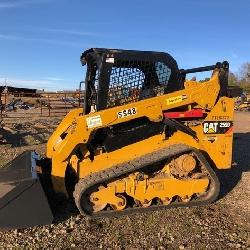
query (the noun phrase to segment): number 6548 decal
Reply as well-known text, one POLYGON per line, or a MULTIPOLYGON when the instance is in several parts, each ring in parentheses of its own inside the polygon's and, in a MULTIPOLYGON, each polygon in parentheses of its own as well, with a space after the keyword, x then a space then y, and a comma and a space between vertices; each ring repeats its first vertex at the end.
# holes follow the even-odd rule
POLYGON ((125 109, 118 112, 117 113, 117 117, 120 118, 124 118, 130 116, 136 115, 137 114, 137 110, 134 106, 133 108, 125 109))

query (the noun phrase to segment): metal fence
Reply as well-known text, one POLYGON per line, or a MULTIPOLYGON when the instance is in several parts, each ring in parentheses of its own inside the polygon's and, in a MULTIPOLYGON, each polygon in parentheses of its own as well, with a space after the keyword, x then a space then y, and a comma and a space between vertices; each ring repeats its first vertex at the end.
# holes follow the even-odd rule
POLYGON ((85 94, 81 91, 77 91, 75 92, 61 92, 57 93, 53 92, 44 92, 30 96, 23 94, 18 94, 0 93, 0 120, 9 119, 7 120, 14 119, 34 118, 51 117, 62 117, 66 115, 69 111, 76 108, 83 107, 83 101, 84 103, 83 94, 85 94))

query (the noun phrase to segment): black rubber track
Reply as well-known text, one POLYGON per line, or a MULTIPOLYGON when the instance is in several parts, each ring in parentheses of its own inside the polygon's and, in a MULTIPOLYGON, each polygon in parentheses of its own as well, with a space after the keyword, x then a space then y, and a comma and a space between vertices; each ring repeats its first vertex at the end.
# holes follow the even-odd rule
POLYGON ((78 208, 81 214, 93 218, 112 216, 127 215, 131 213, 138 212, 144 212, 162 209, 177 207, 186 207, 206 205, 211 203, 216 200, 219 194, 220 188, 220 184, 218 179, 215 173, 203 155, 200 151, 196 149, 183 144, 178 144, 173 146, 162 149, 156 152, 151 153, 135 159, 131 161, 126 162, 107 169, 103 171, 91 174, 84 178, 79 180, 75 187, 74 196, 76 205, 78 208), (210 176, 210 180, 212 181, 212 190, 210 190, 211 194, 204 200, 199 199, 191 201, 186 203, 182 202, 174 202, 168 205, 153 205, 147 208, 127 208, 121 211, 109 210, 105 210, 94 214, 90 214, 89 212, 84 210, 81 205, 82 201, 81 200, 85 193, 90 189, 96 186, 105 182, 110 182, 120 176, 131 173, 156 162, 175 156, 185 153, 189 153, 193 152, 206 169, 210 176))

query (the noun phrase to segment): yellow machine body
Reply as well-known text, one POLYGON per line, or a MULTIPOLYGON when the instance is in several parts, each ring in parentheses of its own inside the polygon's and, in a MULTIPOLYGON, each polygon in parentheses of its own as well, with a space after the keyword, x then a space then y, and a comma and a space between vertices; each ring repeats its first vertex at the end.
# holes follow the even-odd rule
POLYGON ((214 72, 212 78, 208 81, 203 83, 192 81, 186 81, 184 89, 173 93, 155 97, 129 104, 112 108, 98 112, 83 115, 82 109, 73 110, 66 116, 48 141, 47 150, 47 157, 52 159, 52 176, 55 190, 61 192, 65 192, 64 180, 66 169, 69 163, 75 170, 79 179, 83 178, 91 173, 101 171, 115 165, 135 158, 160 149, 164 147, 183 143, 207 153, 218 169, 231 168, 232 150, 232 142, 233 136, 232 129, 225 134, 216 134, 216 127, 219 122, 227 123, 233 121, 233 116, 234 104, 233 99, 226 97, 217 98, 220 88, 218 76, 218 72, 214 72), (86 145, 91 136, 92 132, 101 127, 111 126, 123 122, 141 117, 146 117, 153 122, 160 122, 164 119, 163 112, 177 107, 184 106, 193 105, 197 108, 202 108, 207 115, 203 122, 198 125, 191 126, 192 130, 196 132, 197 139, 180 131, 178 131, 168 138, 161 134, 156 135, 136 143, 108 153, 99 152, 93 161, 89 158, 89 154, 86 145), (136 108, 136 114, 122 118, 118 118, 118 113, 122 110, 136 108), (81 149, 84 155, 83 160, 79 161, 75 155, 74 150, 77 145, 81 145, 81 149), (208 120, 210 128, 203 127, 208 120), (210 130, 204 134, 204 129, 210 130), (62 134, 64 134, 64 138, 62 140, 62 134), (94 121, 92 125, 90 121, 94 121))
POLYGON ((219 63, 215 65, 187 70, 179 70, 177 64, 170 55, 161 53, 114 50, 92 49, 84 52, 81 59, 83 64, 88 63, 86 82, 86 93, 84 110, 80 108, 72 111, 66 116, 50 138, 47 145, 47 156, 52 162, 51 176, 54 190, 67 196, 70 192, 66 183, 73 183, 73 195, 77 206, 82 214, 90 215, 109 214, 109 210, 115 211, 127 211, 152 207, 156 208, 161 206, 206 204, 215 200, 219 192, 219 181, 212 168, 226 169, 231 167, 232 153, 234 101, 228 97, 226 91, 228 71, 229 66, 227 62, 219 63), (201 82, 186 79, 186 73, 200 72, 206 70, 214 70, 209 81, 201 82), (69 171, 74 177, 71 181, 67 181, 69 171))

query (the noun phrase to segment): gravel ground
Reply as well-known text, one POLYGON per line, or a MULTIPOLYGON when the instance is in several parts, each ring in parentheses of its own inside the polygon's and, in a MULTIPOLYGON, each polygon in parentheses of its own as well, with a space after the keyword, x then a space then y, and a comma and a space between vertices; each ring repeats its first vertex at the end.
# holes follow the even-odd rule
MULTIPOLYGON (((99 248, 120 249, 141 249, 145 248, 156 249, 250 249, 250 159, 249 155, 250 141, 250 113, 236 113, 235 118, 234 159, 237 165, 231 169, 218 173, 222 183, 222 188, 219 200, 211 205, 202 207, 172 209, 142 214, 137 214, 115 218, 109 218, 94 220, 89 220, 79 215, 73 204, 69 203, 59 205, 55 223, 51 225, 20 230, 0 231, 0 248, 44 248, 48 249, 71 248, 95 249, 99 248)), ((56 125, 58 121, 50 121, 49 130, 45 120, 38 127, 30 126, 35 123, 23 125, 17 125, 20 132, 15 135, 4 135, 7 139, 5 144, 0 145, 0 167, 23 151, 34 147, 41 153, 45 153, 45 142, 56 125), (29 127, 30 134, 25 133, 29 127)))

